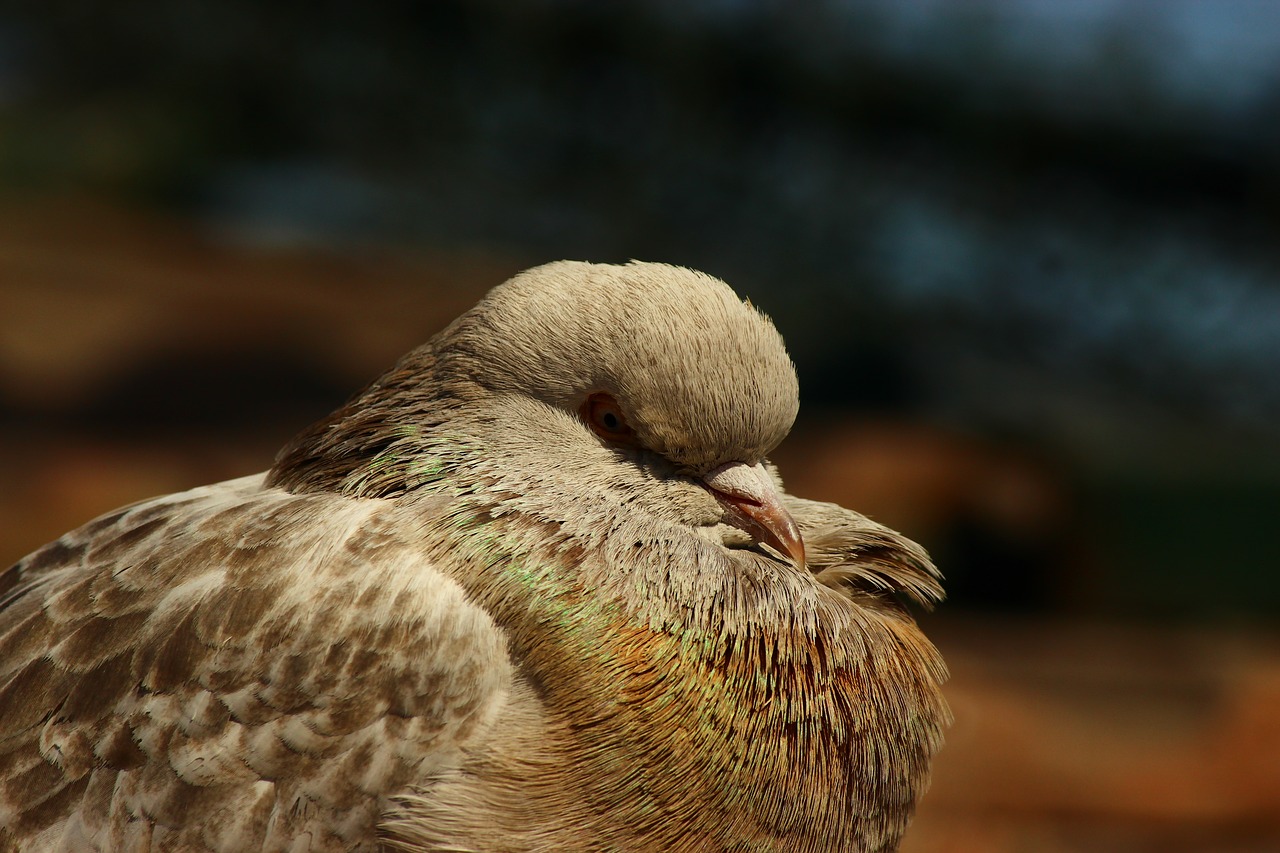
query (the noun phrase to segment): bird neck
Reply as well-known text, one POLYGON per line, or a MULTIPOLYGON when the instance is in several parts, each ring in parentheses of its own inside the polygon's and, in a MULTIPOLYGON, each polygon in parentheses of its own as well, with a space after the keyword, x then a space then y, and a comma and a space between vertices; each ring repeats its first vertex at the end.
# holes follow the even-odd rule
MULTIPOLYGON (((554 524, 518 513, 483 512, 459 527, 460 554, 485 555, 484 570, 468 569, 464 582, 503 626, 544 724, 528 748, 542 754, 548 749, 573 782, 566 790, 613 815, 608 824, 670 836, 672 849, 700 849, 687 840, 699 838, 715 848, 738 843, 765 850, 784 837, 790 850, 891 849, 908 822, 948 715, 938 688, 945 674, 936 652, 902 611, 862 606, 753 551, 735 555, 693 536, 629 538, 627 518, 615 516, 603 540, 588 535, 603 519, 582 519, 554 524), (709 829, 706 815, 729 816, 709 829)), ((551 793, 547 813, 566 807, 551 793)))

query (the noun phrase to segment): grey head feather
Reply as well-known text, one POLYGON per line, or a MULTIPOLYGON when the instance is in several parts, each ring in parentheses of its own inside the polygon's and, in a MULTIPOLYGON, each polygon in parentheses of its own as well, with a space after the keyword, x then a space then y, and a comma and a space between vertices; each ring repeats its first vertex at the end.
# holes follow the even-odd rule
POLYGON ((621 267, 563 260, 529 270, 497 288, 445 334, 444 363, 496 391, 524 393, 555 406, 572 409, 590 391, 607 391, 620 401, 644 446, 691 470, 704 470, 720 460, 759 461, 787 435, 798 409, 798 390, 794 368, 777 331, 767 317, 740 299, 726 284, 703 273, 664 264, 633 262, 621 267))

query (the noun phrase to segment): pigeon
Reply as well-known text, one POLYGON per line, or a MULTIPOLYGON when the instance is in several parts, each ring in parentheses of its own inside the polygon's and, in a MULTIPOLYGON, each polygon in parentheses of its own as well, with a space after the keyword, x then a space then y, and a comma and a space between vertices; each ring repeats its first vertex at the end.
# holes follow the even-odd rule
POLYGON ((940 576, 920 546, 850 510, 788 495, 767 456, 789 432, 798 409, 796 370, 772 321, 714 277, 674 265, 557 262, 517 274, 338 409, 291 440, 267 472, 145 501, 105 515, 26 556, 0 576, 0 850, 45 851, 895 851, 951 718, 941 691, 946 666, 911 614, 941 600, 940 576))

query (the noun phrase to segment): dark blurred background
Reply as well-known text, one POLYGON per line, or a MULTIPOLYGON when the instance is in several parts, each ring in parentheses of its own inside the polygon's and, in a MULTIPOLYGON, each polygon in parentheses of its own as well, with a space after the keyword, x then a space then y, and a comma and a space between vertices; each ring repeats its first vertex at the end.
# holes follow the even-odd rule
POLYGON ((554 258, 666 260, 722 276, 776 318, 801 372, 802 418, 776 457, 792 492, 838 501, 909 533, 932 550, 947 575, 951 601, 927 622, 952 663, 957 724, 906 851, 1244 851, 1280 849, 1280 223, 1280 4, 1259 0, 833 0, 591 3, 566 0, 270 4, 240 0, 144 0, 130 4, 67 1, 0 7, 0 563, 119 503, 266 468, 276 448, 516 270, 554 258))

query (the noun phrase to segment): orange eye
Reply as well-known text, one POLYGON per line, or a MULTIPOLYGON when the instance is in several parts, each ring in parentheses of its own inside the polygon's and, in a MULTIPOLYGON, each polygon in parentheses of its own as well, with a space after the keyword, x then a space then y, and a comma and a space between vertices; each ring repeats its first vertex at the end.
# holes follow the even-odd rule
POLYGON ((587 396, 580 409, 580 413, 592 430, 605 440, 616 443, 632 443, 635 438, 634 430, 628 425, 621 408, 611 395, 603 392, 596 392, 587 396))

